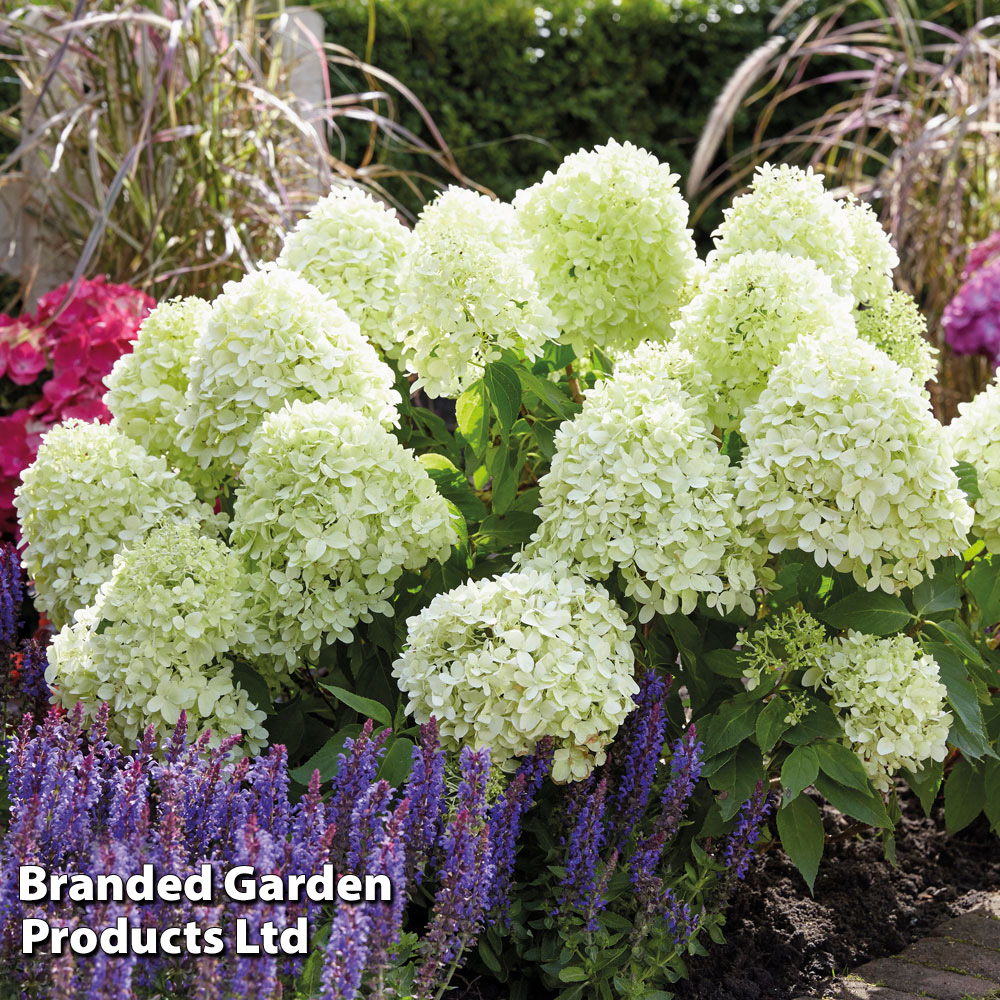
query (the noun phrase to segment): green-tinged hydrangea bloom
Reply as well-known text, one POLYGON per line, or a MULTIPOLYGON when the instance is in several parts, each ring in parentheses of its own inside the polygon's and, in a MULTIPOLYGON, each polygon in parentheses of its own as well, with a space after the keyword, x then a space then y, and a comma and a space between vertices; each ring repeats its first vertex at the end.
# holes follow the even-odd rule
POLYGON ((812 553, 817 564, 850 574, 869 590, 895 591, 914 586, 933 571, 933 560, 964 548, 973 517, 953 470, 954 460, 942 427, 931 414, 927 394, 911 382, 910 373, 853 333, 846 335, 802 338, 786 350, 757 403, 748 410, 740 429, 748 445, 738 475, 738 504, 768 534, 771 553, 795 548, 812 553))
POLYGON ((956 460, 971 463, 977 469, 980 497, 972 502, 976 514, 972 532, 984 541, 990 553, 1000 553, 1000 435, 1000 376, 996 376, 988 386, 971 401, 959 404, 959 416, 945 429, 956 460))
POLYGON ((564 339, 580 356, 595 346, 611 354, 631 348, 644 339, 667 339, 671 323, 700 267, 688 221, 688 207, 676 184, 678 176, 651 154, 627 142, 621 145, 612 138, 606 145, 568 155, 555 172, 547 172, 541 182, 517 194, 514 202, 519 218, 532 243, 530 258, 564 339))
POLYGON ((195 341, 208 318, 210 304, 201 299, 191 297, 160 303, 142 323, 133 351, 120 357, 105 380, 108 390, 103 400, 122 431, 152 454, 162 455, 205 500, 215 500, 214 479, 177 442, 181 430, 176 417, 185 408, 185 395, 188 387, 187 368, 192 358, 195 341))
POLYGON ((856 311, 855 317, 858 334, 884 352, 898 364, 912 371, 914 382, 921 386, 936 377, 938 364, 938 350, 926 339, 927 323, 913 298, 904 291, 894 291, 877 303, 856 311))
POLYGON ((840 203, 848 218, 852 237, 852 253, 858 264, 858 270, 852 282, 853 296, 856 302, 871 305, 883 303, 892 292, 892 272, 899 264, 899 257, 888 236, 870 205, 852 198, 840 203))
POLYGON ((232 545, 252 569, 252 588, 256 597, 254 617, 259 629, 258 653, 282 658, 293 668, 301 655, 318 654, 325 639, 349 640, 358 621, 371 621, 374 614, 393 614, 389 598, 403 570, 417 570, 432 559, 445 560, 458 537, 447 505, 418 459, 380 424, 341 402, 296 402, 266 418, 255 435, 242 476, 233 516, 232 545))
POLYGON ((424 611, 408 620, 407 647, 392 669, 408 700, 408 710, 421 724, 435 716, 444 746, 489 746, 494 761, 509 769, 545 735, 554 739, 553 780, 560 782, 583 779, 606 758, 606 748, 631 709, 638 687, 633 677, 632 628, 603 588, 564 570, 556 574, 527 569, 489 579, 469 582, 434 598, 424 611))
POLYGON ((856 222, 841 203, 825 190, 822 177, 810 168, 805 170, 785 164, 777 165, 765 164, 759 167, 749 192, 736 198, 724 212, 724 220, 713 235, 716 249, 709 255, 709 264, 723 262, 740 253, 756 250, 768 250, 810 259, 827 274, 838 294, 853 298, 860 267, 854 252, 854 228, 856 222))
POLYGON ((527 264, 525 242, 510 206, 466 189, 450 188, 422 210, 401 267, 398 284, 399 295, 394 322, 402 347, 401 359, 418 377, 414 385, 432 397, 456 396, 483 375, 484 366, 509 350, 530 360, 541 356, 546 341, 556 339, 558 333, 550 310, 540 296, 534 273, 527 264))
POLYGON ((800 608, 793 608, 776 618, 769 620, 751 632, 742 631, 737 635, 741 646, 741 658, 746 665, 743 674, 747 681, 747 689, 753 691, 769 676, 779 671, 786 675, 815 668, 821 663, 827 640, 826 630, 816 619, 800 608))
POLYGON ((263 417, 291 400, 337 400, 353 407, 358 412, 388 424, 398 423, 399 395, 393 388, 393 373, 361 335, 358 326, 337 305, 295 272, 272 267, 251 273, 239 281, 226 283, 198 339, 190 367, 185 410, 177 417, 183 428, 180 444, 205 469, 211 469, 220 484, 245 463, 252 436, 263 417))
POLYGON ((342 186, 321 199, 287 236, 277 261, 278 265, 301 273, 311 284, 330 297, 359 325, 362 333, 388 357, 398 357, 400 346, 392 325, 392 315, 396 298, 396 274, 412 234, 399 220, 394 211, 359 188, 342 186))
POLYGON ((938 663, 908 636, 880 638, 851 631, 846 637, 830 643, 822 666, 806 672, 804 683, 823 687, 830 695, 845 735, 845 744, 855 751, 876 788, 889 790, 892 776, 903 769, 916 773, 922 770, 926 761, 943 761, 947 753, 947 738, 953 717, 946 711, 946 687, 940 682, 938 663))
POLYGON ((46 679, 60 703, 67 707, 80 700, 92 716, 104 701, 110 705, 109 726, 111 738, 130 746, 151 723, 161 741, 171 734, 183 710, 194 734, 210 727, 215 744, 236 733, 245 736, 243 751, 254 754, 266 744, 265 713, 249 702, 246 692, 234 682, 230 652, 235 644, 252 640, 247 623, 248 583, 239 559, 218 540, 201 535, 192 526, 176 524, 153 530, 145 539, 115 556, 113 574, 100 588, 93 605, 80 612, 73 624, 63 626, 51 645, 46 679))
POLYGON ((770 251, 755 251, 736 255, 709 270, 701 283, 699 294, 684 309, 675 325, 676 341, 710 374, 719 396, 709 410, 714 424, 726 430, 736 427, 747 407, 756 402, 783 350, 800 336, 830 334, 853 329, 852 300, 834 293, 829 277, 810 260, 770 251))
POLYGON ((37 590, 36 604, 58 628, 70 620, 75 612, 91 604, 99 588, 111 575, 114 555, 120 548, 134 544, 158 523, 188 519, 210 521, 211 509, 197 501, 193 489, 168 468, 164 457, 152 456, 112 424, 86 423, 73 419, 53 428, 45 435, 34 462, 24 472, 15 499, 24 544, 23 563, 37 590))
POLYGON ((529 561, 569 558, 589 578, 602 579, 619 570, 627 593, 642 605, 640 621, 648 621, 654 613, 691 612, 702 594, 710 607, 755 609, 754 592, 765 557, 762 547, 746 532, 741 512, 735 503, 735 474, 712 431, 703 400, 689 394, 676 378, 684 353, 675 349, 640 348, 646 367, 627 360, 619 366, 614 377, 600 382, 586 394, 581 412, 561 425, 555 436, 556 452, 549 472, 541 479, 539 515, 543 521, 522 558, 529 561))

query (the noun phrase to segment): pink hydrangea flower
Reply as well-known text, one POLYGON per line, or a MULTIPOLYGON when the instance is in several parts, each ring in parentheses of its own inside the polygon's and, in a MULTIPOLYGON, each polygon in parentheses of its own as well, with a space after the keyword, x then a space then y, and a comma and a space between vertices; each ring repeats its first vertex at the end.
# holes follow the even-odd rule
POLYGON ((0 375, 15 386, 28 389, 30 402, 0 418, 0 532, 11 534, 16 528, 12 499, 22 470, 33 461, 42 436, 48 428, 71 417, 108 422, 111 416, 102 402, 105 391, 103 380, 121 355, 131 350, 142 321, 155 304, 154 299, 127 285, 110 284, 104 277, 80 282, 71 300, 63 305, 69 286, 65 285, 42 297, 35 313, 14 319, 0 315, 0 375))
POLYGON ((1000 364, 1000 233, 996 233, 970 250, 963 275, 965 281, 943 311, 942 324, 945 340, 957 354, 984 354, 991 358, 994 364, 1000 364))

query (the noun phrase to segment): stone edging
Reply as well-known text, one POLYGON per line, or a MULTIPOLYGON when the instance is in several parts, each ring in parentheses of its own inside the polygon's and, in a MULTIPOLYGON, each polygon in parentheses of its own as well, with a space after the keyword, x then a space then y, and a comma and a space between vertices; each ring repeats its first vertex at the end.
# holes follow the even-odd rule
POLYGON ((994 894, 978 909, 940 924, 929 936, 911 945, 897 956, 874 960, 809 996, 803 996, 798 1000, 918 1000, 923 997, 938 1000, 983 1000, 1000 997, 1000 894, 994 894))

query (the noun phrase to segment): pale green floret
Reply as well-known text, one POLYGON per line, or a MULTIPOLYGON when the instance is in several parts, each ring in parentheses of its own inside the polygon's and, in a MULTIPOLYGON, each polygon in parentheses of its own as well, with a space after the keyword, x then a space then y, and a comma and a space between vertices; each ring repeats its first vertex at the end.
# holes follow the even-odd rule
POLYGON ((959 415, 946 429, 956 460, 968 462, 976 468, 980 497, 972 502, 976 514, 972 532, 984 541, 989 552, 1000 553, 1000 432, 1000 376, 996 376, 990 384, 971 401, 959 404, 959 415))
POLYGON ((483 375, 486 364, 499 360, 504 349, 530 360, 541 356, 545 344, 559 335, 550 310, 541 297, 535 275, 527 263, 525 241, 510 206, 466 189, 450 188, 422 210, 400 270, 394 326, 402 345, 401 361, 417 376, 414 388, 423 388, 429 397, 457 396, 483 375))
POLYGON ((840 203, 848 218, 852 236, 852 253, 858 265, 858 270, 852 282, 853 297, 856 302, 871 305, 883 304, 893 291, 892 273, 899 264, 899 257, 877 216, 869 204, 852 198, 840 203))
POLYGON ((821 662, 827 639, 826 630, 814 617, 799 608, 793 608, 749 633, 742 631, 737 635, 741 646, 741 658, 746 664, 743 674, 747 681, 747 689, 752 691, 778 672, 787 675, 817 667, 821 662))
POLYGON ((170 736, 183 710, 186 714, 192 736, 211 728, 214 746, 230 735, 244 735, 243 752, 254 754, 266 744, 265 717, 233 679, 230 652, 236 644, 250 641, 247 580, 239 559, 218 540, 201 535, 192 525, 172 525, 156 529, 140 542, 115 556, 113 575, 99 590, 93 605, 79 613, 74 624, 64 626, 51 644, 46 678, 59 703, 69 708, 79 700, 93 717, 105 701, 109 706, 109 737, 125 745, 132 745, 151 723, 160 743, 170 736))
POLYGON ((688 221, 689 209, 676 183, 678 176, 646 150, 610 139, 606 145, 568 155, 555 172, 547 172, 540 182, 518 193, 514 201, 518 217, 531 241, 530 262, 551 305, 563 340, 581 356, 595 346, 610 354, 629 349, 644 339, 668 339, 671 325, 700 267, 688 221))
POLYGON ((15 501, 24 544, 23 563, 37 590, 36 604, 58 628, 71 620, 74 612, 91 604, 100 586, 110 577, 116 552, 141 540, 152 528, 163 522, 186 520, 212 521, 211 509, 197 501, 193 489, 168 468, 164 457, 152 456, 112 424, 86 423, 73 419, 53 428, 45 435, 34 462, 22 473, 22 484, 16 491, 15 501))
POLYGON ((747 251, 767 250, 810 259, 829 277, 837 294, 853 298, 860 267, 853 250, 855 222, 844 206, 825 190, 822 177, 810 168, 805 170, 785 164, 777 165, 765 164, 758 168, 749 192, 734 199, 732 206, 724 210, 724 220, 713 235, 715 246, 708 259, 710 267, 747 251))
POLYGON ((767 382, 768 375, 787 346, 801 336, 834 334, 853 330, 852 301, 835 293, 827 275, 808 259, 770 251, 742 252, 708 270, 702 281, 698 295, 682 311, 680 318, 674 325, 677 345, 687 350, 710 375, 719 397, 709 409, 714 425, 726 430, 737 427, 746 409, 756 401, 767 382))
POLYGON ((914 383, 923 386, 937 376, 939 350, 926 339, 927 324, 914 299, 904 291, 893 291, 882 301, 872 306, 858 310, 855 315, 858 334, 884 352, 898 364, 912 371, 914 383))
POLYGON ((199 494, 205 501, 214 501, 216 494, 214 476, 199 467, 198 462, 178 445, 181 430, 176 418, 184 408, 188 384, 187 369, 193 354, 195 341, 208 318, 211 305, 200 298, 190 297, 166 302, 157 306, 142 323, 133 351, 120 357, 105 380, 108 390, 103 400, 122 431, 152 454, 162 455, 199 494))
POLYGON ((391 208, 359 188, 341 186, 322 198, 286 237, 277 262, 279 266, 299 272, 313 285, 336 302, 360 327, 361 333, 388 357, 397 358, 401 348, 391 323, 396 297, 396 278, 400 263, 413 235, 391 208))
POLYGON ((494 761, 509 770, 545 736, 553 737, 555 748, 552 775, 556 782, 581 780, 606 759, 606 749, 631 709, 638 686, 633 678, 634 656, 630 643, 634 630, 603 588, 567 571, 554 574, 526 568, 491 579, 470 581, 434 598, 424 610, 407 621, 406 649, 392 667, 401 689, 409 699, 407 709, 419 723, 436 717, 443 746, 456 749, 462 746, 489 747, 494 761))
POLYGON ((877 789, 889 790, 892 776, 904 769, 914 773, 921 771, 928 760, 942 762, 947 754, 947 738, 953 718, 946 708, 947 691, 940 679, 938 663, 907 635, 881 638, 850 631, 846 637, 833 640, 828 646, 823 665, 806 673, 804 684, 823 687, 829 694, 844 732, 844 744, 854 750, 877 789))
POLYGON ((656 613, 691 612, 702 595, 710 607, 755 609, 754 593, 766 556, 762 547, 746 530, 741 512, 735 503, 735 474, 712 432, 705 401, 689 394, 671 374, 680 373, 682 353, 675 348, 659 352, 641 349, 650 366, 644 369, 625 361, 612 378, 599 383, 587 393, 581 412, 561 425, 555 436, 556 454, 540 485, 540 526, 522 557, 526 562, 568 558, 586 577, 601 580, 619 570, 628 595, 641 604, 640 621, 646 622, 656 613), (654 366, 662 360, 663 372, 654 366))
POLYGON ((631 350, 617 357, 614 363, 614 377, 621 379, 625 378, 643 380, 672 380, 681 384, 685 392, 706 408, 714 396, 714 387, 711 374, 692 354, 675 342, 644 341, 631 350))
POLYGON ((438 493, 422 464, 384 426, 340 402, 296 402, 266 418, 255 435, 242 476, 233 516, 232 545, 250 567, 259 654, 277 657, 293 668, 303 655, 315 659, 325 641, 350 640, 358 621, 370 622, 375 614, 392 615, 389 599, 403 570, 420 570, 430 559, 445 560, 457 538, 447 503, 438 493))
POLYGON ((942 427, 932 415, 927 394, 913 383, 910 374, 873 346, 853 334, 802 338, 786 350, 755 406, 750 407, 739 429, 748 444, 737 476, 739 489, 736 502, 768 537, 771 553, 797 548, 812 554, 817 564, 852 574, 859 584, 893 593, 914 586, 933 571, 933 560, 964 549, 973 514, 953 472, 954 458, 942 427))
POLYGON ((245 463, 253 434, 264 417, 292 400, 336 400, 386 424, 397 424, 399 395, 393 388, 394 374, 361 335, 357 324, 338 306, 295 272, 269 267, 224 286, 195 345, 184 411, 177 417, 182 427, 180 444, 221 486, 245 463))

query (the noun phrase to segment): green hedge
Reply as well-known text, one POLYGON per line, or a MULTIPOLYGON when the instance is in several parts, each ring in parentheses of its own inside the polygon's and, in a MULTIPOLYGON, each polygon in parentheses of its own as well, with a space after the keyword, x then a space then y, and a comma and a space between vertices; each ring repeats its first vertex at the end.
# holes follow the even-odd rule
MULTIPOLYGON (((717 94, 744 56, 767 38, 768 13, 709 13, 689 6, 681 14, 666 0, 593 0, 584 3, 550 0, 541 7, 525 0, 372 0, 375 18, 374 64, 398 77, 419 96, 441 129, 466 173, 506 199, 556 165, 565 154, 615 137, 645 146, 685 175, 701 127, 717 94), (529 135, 534 138, 509 141, 516 135, 529 135)), ((328 39, 364 54, 369 26, 369 4, 363 0, 322 0, 328 39)), ((401 116, 407 127, 419 124, 412 112, 401 116)))

